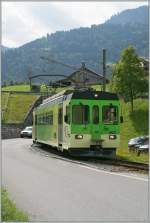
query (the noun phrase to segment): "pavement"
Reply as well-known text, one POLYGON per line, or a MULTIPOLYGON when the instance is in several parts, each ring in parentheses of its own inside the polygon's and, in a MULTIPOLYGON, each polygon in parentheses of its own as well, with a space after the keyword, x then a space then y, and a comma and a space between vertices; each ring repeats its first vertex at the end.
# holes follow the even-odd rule
POLYGON ((12 200, 14 200, 17 206, 28 214, 31 221, 68 222, 76 221, 79 222, 113 222, 123 222, 148 222, 148 175, 137 175, 120 173, 116 173, 111 171, 107 171, 84 165, 80 163, 69 162, 46 154, 38 152, 38 149, 31 149, 32 139, 11 139, 2 141, 2 184, 8 191, 12 200))

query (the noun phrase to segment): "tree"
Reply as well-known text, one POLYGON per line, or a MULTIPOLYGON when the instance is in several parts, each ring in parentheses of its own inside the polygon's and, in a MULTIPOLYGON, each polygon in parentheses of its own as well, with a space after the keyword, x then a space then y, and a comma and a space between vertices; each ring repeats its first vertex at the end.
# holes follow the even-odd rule
POLYGON ((121 54, 121 58, 118 63, 114 65, 113 70, 111 86, 112 91, 113 91, 119 94, 123 97, 125 101, 130 101, 131 103, 131 111, 133 112, 134 105, 133 104, 133 100, 144 93, 148 92, 148 81, 146 77, 146 73, 142 66, 141 68, 140 60, 137 54, 136 53, 135 48, 131 46, 129 46, 129 47, 123 50, 121 54))

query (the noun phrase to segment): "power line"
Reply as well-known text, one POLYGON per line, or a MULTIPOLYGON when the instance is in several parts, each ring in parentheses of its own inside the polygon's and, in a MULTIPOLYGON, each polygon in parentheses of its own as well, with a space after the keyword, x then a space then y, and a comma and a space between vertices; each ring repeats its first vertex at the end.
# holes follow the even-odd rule
POLYGON ((59 64, 68 68, 74 69, 75 70, 80 69, 76 67, 76 66, 63 63, 59 61, 49 58, 42 56, 40 56, 41 59, 49 61, 49 62, 59 64))

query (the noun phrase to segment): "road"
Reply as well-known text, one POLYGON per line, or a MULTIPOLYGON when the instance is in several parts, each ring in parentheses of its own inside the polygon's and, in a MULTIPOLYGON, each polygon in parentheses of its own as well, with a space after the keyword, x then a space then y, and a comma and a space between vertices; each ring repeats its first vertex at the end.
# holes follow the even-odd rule
POLYGON ((80 221, 78 222, 111 221, 126 221, 130 222, 147 221, 148 215, 148 181, 147 176, 118 173, 95 169, 91 167, 76 163, 69 162, 61 159, 56 159, 52 156, 48 156, 31 149, 32 139, 10 139, 2 141, 2 185, 7 188, 11 197, 16 203, 18 207, 27 212, 30 217, 31 221, 47 221, 52 222, 56 221, 65 222, 80 221))

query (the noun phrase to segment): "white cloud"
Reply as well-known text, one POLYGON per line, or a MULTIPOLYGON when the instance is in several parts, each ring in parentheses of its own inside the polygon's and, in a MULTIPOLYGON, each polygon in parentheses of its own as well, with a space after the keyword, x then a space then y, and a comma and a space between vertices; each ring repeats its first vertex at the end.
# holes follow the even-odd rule
POLYGON ((144 2, 139 2, 2 2, 2 44, 8 46, 12 47, 16 47, 30 41, 40 37, 46 35, 46 33, 51 33, 57 30, 68 30, 73 28, 77 28, 83 26, 90 26, 93 24, 99 24, 104 22, 112 16, 112 15, 129 8, 135 8, 142 5, 147 4, 147 1, 144 2))

